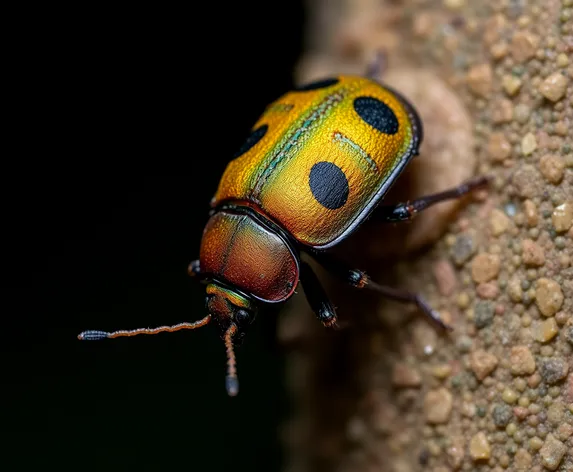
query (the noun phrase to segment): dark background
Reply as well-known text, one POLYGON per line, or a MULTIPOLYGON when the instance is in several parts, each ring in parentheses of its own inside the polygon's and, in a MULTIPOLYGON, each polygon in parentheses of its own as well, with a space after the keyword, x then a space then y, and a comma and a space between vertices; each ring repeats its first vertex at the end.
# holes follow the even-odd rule
POLYGON ((214 325, 199 330, 88 343, 75 338, 83 329, 127 329, 191 321, 204 317, 204 288, 186 275, 187 264, 197 257, 210 199, 228 160, 240 145, 266 104, 291 87, 293 68, 302 51, 305 14, 302 2, 232 2, 223 8, 218 2, 177 10, 126 11, 93 9, 24 12, 12 41, 22 49, 9 72, 16 85, 10 92, 17 102, 11 122, 15 144, 4 163, 4 265, 6 280, 2 322, 3 394, 0 422, 4 431, 2 463, 6 470, 172 470, 218 471, 229 470, 278 471, 282 458, 277 429, 289 406, 282 382, 282 352, 275 342, 275 316, 259 316, 237 357, 242 392, 235 398, 227 397, 224 389, 225 351, 214 325))

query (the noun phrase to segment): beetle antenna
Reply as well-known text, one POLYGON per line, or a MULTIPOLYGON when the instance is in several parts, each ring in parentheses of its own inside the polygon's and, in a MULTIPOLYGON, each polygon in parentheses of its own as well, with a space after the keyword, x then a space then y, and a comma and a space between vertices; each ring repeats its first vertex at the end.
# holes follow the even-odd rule
POLYGON ((236 365, 236 359, 233 344, 233 336, 237 333, 237 328, 235 324, 232 324, 227 330, 224 337, 225 347, 226 345, 227 361, 226 389, 229 396, 235 396, 238 394, 239 386, 236 365))
POLYGON ((211 314, 202 319, 194 322, 185 322, 170 326, 163 326, 155 328, 143 328, 131 330, 122 330, 111 332, 92 330, 84 331, 78 335, 78 340, 99 340, 107 338, 128 337, 143 334, 147 334, 152 335, 164 332, 173 332, 185 329, 195 329, 207 325, 211 320, 211 314))

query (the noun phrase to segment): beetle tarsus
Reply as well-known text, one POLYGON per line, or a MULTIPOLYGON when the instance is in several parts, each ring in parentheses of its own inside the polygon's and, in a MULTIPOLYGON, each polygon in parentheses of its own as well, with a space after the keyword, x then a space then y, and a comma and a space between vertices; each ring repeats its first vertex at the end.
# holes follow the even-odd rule
POLYGON ((384 205, 377 208, 373 215, 378 221, 387 222, 399 222, 411 220, 417 213, 426 209, 431 206, 444 201, 460 198, 474 190, 487 186, 491 181, 491 177, 487 176, 481 176, 469 180, 456 187, 449 189, 445 191, 429 195, 411 201, 399 203, 395 205, 384 205))
POLYGON ((410 302, 416 304, 421 311, 433 322, 441 328, 447 331, 451 331, 454 329, 444 322, 438 311, 432 309, 430 305, 419 295, 406 290, 385 286, 376 283, 371 280, 368 281, 367 287, 376 291, 387 298, 402 302, 410 302))

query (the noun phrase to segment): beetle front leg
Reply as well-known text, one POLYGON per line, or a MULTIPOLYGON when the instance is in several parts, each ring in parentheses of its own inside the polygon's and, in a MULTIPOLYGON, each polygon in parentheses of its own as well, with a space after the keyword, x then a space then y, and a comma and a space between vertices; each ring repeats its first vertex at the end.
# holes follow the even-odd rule
POLYGON ((196 277, 199 281, 209 279, 209 276, 201 271, 200 266, 200 260, 198 259, 191 262, 188 267, 188 274, 193 277, 196 277))
POLYGON ((478 188, 486 186, 490 180, 488 177, 482 176, 468 181, 452 189, 423 197, 409 202, 405 202, 394 205, 384 205, 380 206, 373 212, 372 216, 376 221, 389 222, 400 222, 410 220, 419 212, 433 205, 444 201, 458 198, 478 188))
POLYGON ((399 289, 381 285, 373 281, 364 271, 350 267, 344 262, 327 253, 316 251, 310 251, 309 254, 331 273, 335 276, 356 288, 363 289, 369 289, 377 292, 387 298, 402 302, 407 302, 416 304, 421 311, 433 322, 437 324, 440 328, 447 330, 453 329, 443 321, 439 313, 435 310, 419 295, 404 289, 399 289))
POLYGON ((311 308, 323 325, 327 327, 337 327, 337 316, 334 308, 318 278, 310 266, 305 262, 301 260, 300 271, 300 277, 306 297, 311 308))
POLYGON ((200 260, 198 259, 191 262, 188 267, 188 271, 189 275, 194 276, 199 276, 201 272, 200 271, 200 260))

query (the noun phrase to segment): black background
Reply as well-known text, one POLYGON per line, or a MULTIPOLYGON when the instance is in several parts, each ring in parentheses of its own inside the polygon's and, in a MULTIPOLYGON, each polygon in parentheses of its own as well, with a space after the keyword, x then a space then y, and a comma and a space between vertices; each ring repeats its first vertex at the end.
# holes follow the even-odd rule
POLYGON ((93 9, 25 12, 12 42, 21 48, 16 65, 8 70, 16 85, 10 93, 17 103, 11 122, 15 146, 5 155, 3 221, 6 288, 2 320, 3 396, 0 421, 4 433, 2 461, 5 470, 178 470, 278 470, 282 459, 277 427, 289 410, 282 377, 282 353, 275 343, 275 316, 259 317, 238 354, 241 394, 229 399, 224 390, 225 352, 214 325, 197 331, 82 343, 75 336, 84 329, 128 329, 190 321, 204 317, 204 288, 186 275, 187 263, 196 258, 211 196, 226 165, 267 103, 291 88, 293 67, 301 55, 305 14, 301 1, 278 2, 232 2, 223 8, 218 2, 182 9, 133 10, 93 9))

